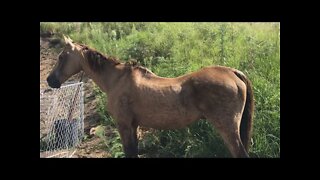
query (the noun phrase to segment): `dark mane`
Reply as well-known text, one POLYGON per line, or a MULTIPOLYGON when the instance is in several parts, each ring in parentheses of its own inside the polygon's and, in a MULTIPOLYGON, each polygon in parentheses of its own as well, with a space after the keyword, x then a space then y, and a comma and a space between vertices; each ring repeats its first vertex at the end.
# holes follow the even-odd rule
POLYGON ((152 71, 142 66, 138 66, 134 68, 138 70, 146 75, 155 75, 152 71))
POLYGON ((113 57, 109 57, 102 54, 94 49, 88 47, 88 46, 81 44, 76 44, 80 46, 82 51, 88 62, 90 68, 95 71, 97 72, 101 72, 105 67, 107 65, 115 65, 113 66, 120 64, 120 62, 117 58, 113 57))
POLYGON ((137 60, 133 59, 132 59, 128 61, 124 64, 128 67, 133 70, 137 70, 141 72, 144 75, 156 75, 153 72, 145 67, 141 66, 137 60))
MULTIPOLYGON (((90 68, 96 72, 100 72, 104 69, 106 65, 117 65, 121 63, 117 58, 109 56, 106 56, 95 50, 85 45, 81 44, 78 44, 76 45, 80 46, 82 51, 88 62, 90 68)), ((136 60, 132 59, 125 63, 125 65, 131 69, 140 71, 142 73, 145 75, 156 75, 148 69, 140 65, 136 60)))

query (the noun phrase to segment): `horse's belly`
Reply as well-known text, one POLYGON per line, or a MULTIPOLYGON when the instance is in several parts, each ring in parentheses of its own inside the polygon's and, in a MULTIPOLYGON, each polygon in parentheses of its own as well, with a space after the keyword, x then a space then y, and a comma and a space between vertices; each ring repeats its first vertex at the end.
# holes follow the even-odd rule
POLYGON ((144 113, 139 113, 136 115, 136 119, 139 125, 145 127, 160 129, 170 129, 183 128, 187 126, 187 125, 200 118, 199 114, 197 112, 181 107, 171 108, 173 107, 163 107, 160 109, 153 109, 149 107, 149 111, 144 111, 144 113))
POLYGON ((182 128, 186 126, 198 118, 199 118, 199 113, 192 103, 188 101, 191 98, 184 98, 183 94, 181 94, 181 86, 179 85, 173 86, 173 85, 168 88, 160 90, 147 90, 142 94, 138 94, 138 98, 133 101, 132 108, 134 109, 135 119, 140 126, 155 128, 160 129, 169 129, 182 128))

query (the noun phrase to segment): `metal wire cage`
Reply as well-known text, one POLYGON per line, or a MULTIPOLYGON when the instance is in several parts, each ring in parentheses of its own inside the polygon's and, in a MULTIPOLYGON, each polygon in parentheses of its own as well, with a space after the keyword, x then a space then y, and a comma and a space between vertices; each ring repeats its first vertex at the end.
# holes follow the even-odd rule
POLYGON ((82 139, 84 134, 83 109, 83 83, 81 82, 73 83, 75 82, 70 82, 63 85, 58 89, 52 89, 47 87, 46 83, 40 83, 40 157, 45 158, 58 157, 72 157, 76 150, 76 146, 80 143, 82 139))

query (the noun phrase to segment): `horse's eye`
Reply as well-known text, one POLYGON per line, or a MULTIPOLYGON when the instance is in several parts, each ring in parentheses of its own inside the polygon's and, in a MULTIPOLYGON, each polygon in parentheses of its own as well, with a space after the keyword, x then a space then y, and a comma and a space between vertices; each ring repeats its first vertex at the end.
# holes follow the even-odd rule
POLYGON ((68 52, 64 54, 62 54, 59 56, 59 60, 66 59, 68 57, 69 53, 68 52))

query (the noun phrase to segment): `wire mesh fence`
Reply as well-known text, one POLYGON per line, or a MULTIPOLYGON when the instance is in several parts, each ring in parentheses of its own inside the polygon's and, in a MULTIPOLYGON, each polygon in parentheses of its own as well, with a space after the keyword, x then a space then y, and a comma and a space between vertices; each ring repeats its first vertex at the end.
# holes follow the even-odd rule
POLYGON ((83 112, 83 83, 81 82, 76 83, 70 82, 62 86, 58 89, 52 89, 47 87, 45 83, 40 83, 40 157, 50 158, 51 157, 72 157, 75 151, 76 147, 81 141, 83 137, 84 133, 83 112))

